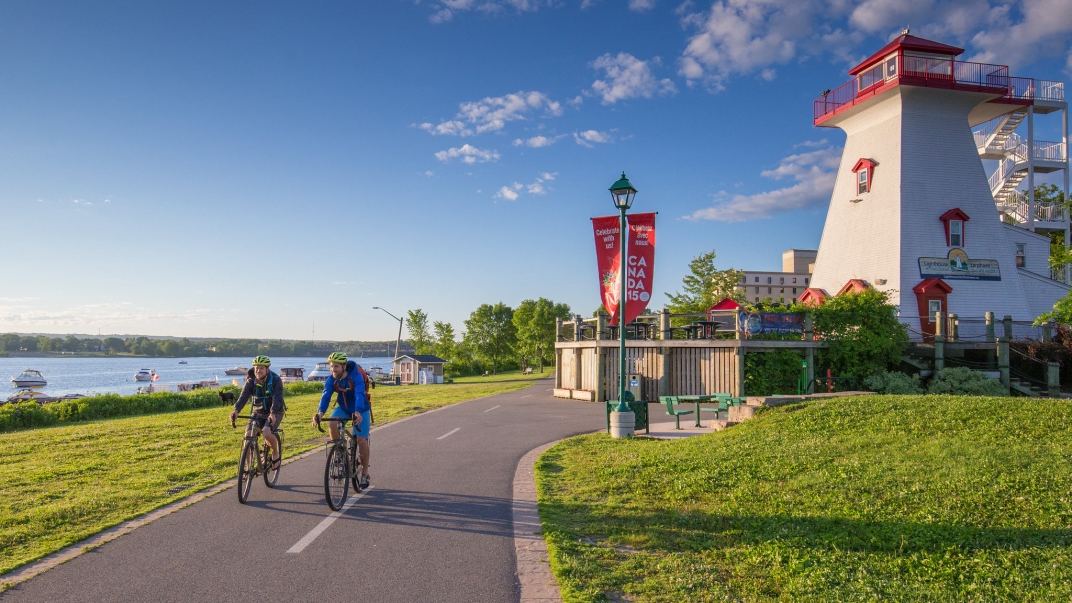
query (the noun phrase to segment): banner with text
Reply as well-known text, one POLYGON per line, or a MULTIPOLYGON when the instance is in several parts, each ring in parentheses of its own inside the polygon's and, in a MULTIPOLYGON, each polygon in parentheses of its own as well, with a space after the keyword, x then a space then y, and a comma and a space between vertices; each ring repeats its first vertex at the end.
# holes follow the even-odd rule
POLYGON ((619 216, 614 216, 592 218, 596 245, 597 267, 599 274, 601 302, 610 315, 613 324, 617 315, 620 287, 618 279, 620 262, 619 216))
POLYGON ((626 307, 625 324, 632 322, 643 312, 651 298, 655 249, 655 212, 627 215, 629 234, 627 249, 628 257, 626 268, 626 307))
MULTIPOLYGON (((651 293, 655 246, 655 213, 646 213, 627 216, 629 232, 628 247, 629 259, 626 266, 626 323, 630 322, 643 312, 651 298, 651 293)), ((621 261, 620 254, 619 216, 592 217, 596 246, 601 300, 610 317, 610 324, 618 324, 618 303, 621 286, 619 279, 621 261)))

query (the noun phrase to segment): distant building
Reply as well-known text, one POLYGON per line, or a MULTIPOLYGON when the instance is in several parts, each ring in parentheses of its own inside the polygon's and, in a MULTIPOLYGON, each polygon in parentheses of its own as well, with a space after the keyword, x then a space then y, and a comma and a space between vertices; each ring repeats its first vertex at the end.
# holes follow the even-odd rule
POLYGON ((443 368, 447 361, 434 355, 419 355, 414 354, 400 356, 393 361, 395 365, 394 374, 399 376, 402 384, 420 384, 443 383, 443 368))
POLYGON ((817 254, 817 250, 808 250, 790 249, 782 253, 782 272, 765 272, 745 270, 744 280, 739 286, 745 291, 746 301, 755 302, 768 298, 781 303, 790 303, 801 295, 809 287, 811 275, 817 254))

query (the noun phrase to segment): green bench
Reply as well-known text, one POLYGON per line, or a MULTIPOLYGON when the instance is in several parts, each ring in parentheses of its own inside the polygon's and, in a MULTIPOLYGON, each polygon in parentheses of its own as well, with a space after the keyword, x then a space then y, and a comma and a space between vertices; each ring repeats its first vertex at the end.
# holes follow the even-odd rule
POLYGON ((685 415, 693 414, 694 411, 690 410, 675 410, 674 405, 680 403, 678 397, 674 396, 660 396, 660 402, 666 405, 667 409, 666 414, 675 417, 676 426, 675 429, 680 430, 680 416, 685 415))

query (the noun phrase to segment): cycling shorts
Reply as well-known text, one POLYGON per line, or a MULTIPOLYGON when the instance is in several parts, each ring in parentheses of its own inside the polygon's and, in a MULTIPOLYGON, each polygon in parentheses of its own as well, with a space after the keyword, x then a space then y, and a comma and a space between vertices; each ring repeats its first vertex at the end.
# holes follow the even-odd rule
MULTIPOLYGON (((367 439, 369 435, 371 423, 371 412, 367 410, 360 413, 361 421, 353 424, 353 435, 367 439)), ((336 406, 330 417, 336 419, 347 419, 352 418, 350 414, 345 412, 342 408, 336 406)))
MULTIPOLYGON (((257 429, 265 430, 265 426, 268 422, 269 414, 255 413, 252 416, 251 421, 255 424, 257 429)), ((269 426, 269 430, 274 433, 278 426, 276 422, 269 426)))

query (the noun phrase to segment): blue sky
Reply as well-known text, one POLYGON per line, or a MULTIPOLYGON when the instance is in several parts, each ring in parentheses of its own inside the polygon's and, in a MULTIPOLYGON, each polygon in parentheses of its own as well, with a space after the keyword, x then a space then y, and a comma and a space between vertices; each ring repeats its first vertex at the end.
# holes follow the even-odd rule
MULTIPOLYGON (((1014 75, 1067 81, 1072 70, 1072 3, 1062 0, 1008 2, 917 0, 746 2, 466 0, 380 1, 344 3, 83 3, 7 2, 0 9, 0 238, 0 331, 136 333, 157 335, 304 338, 333 339, 392 339, 396 326, 375 304, 398 314, 415 307, 462 330, 462 322, 478 304, 548 296, 588 315, 599 303, 590 217, 614 213, 607 188, 624 169, 638 190, 635 211, 659 211, 654 308, 679 287, 691 257, 715 248, 720 268, 779 269, 781 250, 817 247, 844 134, 811 126, 811 102, 820 92, 847 81, 846 71, 910 24, 914 34, 967 48, 964 59, 1009 64, 1014 75)), ((1059 120, 1039 118, 1040 138, 1059 139, 1059 120)))

